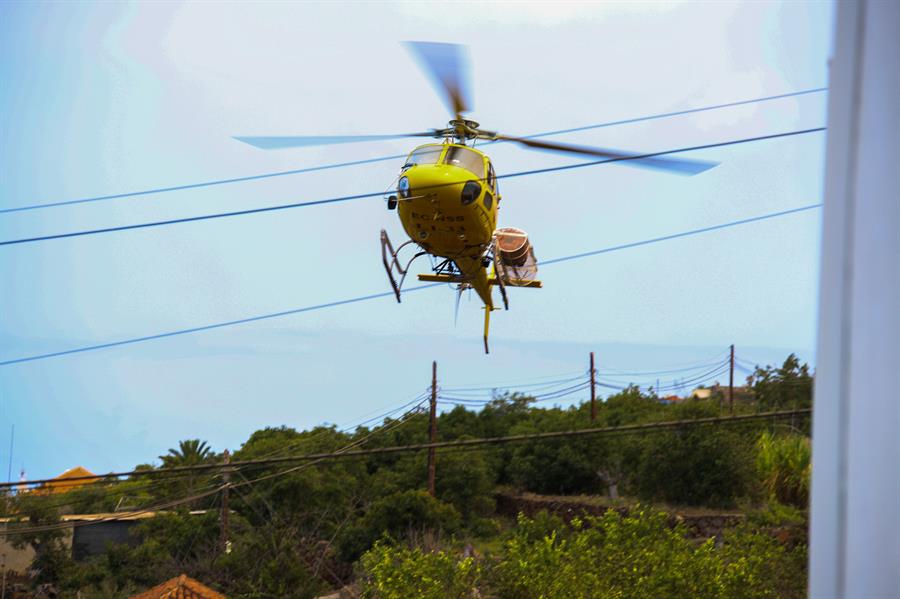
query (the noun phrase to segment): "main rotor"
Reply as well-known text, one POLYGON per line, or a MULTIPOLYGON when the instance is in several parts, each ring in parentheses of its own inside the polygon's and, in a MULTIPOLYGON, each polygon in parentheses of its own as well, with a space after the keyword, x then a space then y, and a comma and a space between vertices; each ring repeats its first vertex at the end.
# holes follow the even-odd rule
POLYGON ((461 118, 449 120, 447 128, 434 130, 433 135, 436 138, 444 138, 450 140, 454 139, 463 145, 466 141, 478 139, 495 140, 497 135, 496 132, 487 131, 479 129, 479 123, 473 120, 461 118))
POLYGON ((420 132, 382 135, 320 136, 273 136, 235 137, 235 139, 263 149, 275 149, 416 137, 431 137, 457 141, 462 144, 477 139, 514 142, 532 149, 599 158, 611 161, 620 161, 624 164, 655 169, 687 175, 697 174, 718 165, 713 162, 638 154, 607 149, 538 140, 534 138, 515 137, 481 129, 479 123, 464 117, 471 109, 468 79, 468 60, 465 47, 455 44, 428 42, 405 42, 406 46, 428 76, 454 118, 449 121, 447 128, 420 132))

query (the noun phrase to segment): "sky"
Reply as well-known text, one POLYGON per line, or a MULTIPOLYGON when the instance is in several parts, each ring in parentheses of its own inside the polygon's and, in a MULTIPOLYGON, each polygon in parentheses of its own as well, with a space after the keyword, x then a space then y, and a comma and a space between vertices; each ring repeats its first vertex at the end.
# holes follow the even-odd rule
MULTIPOLYGON (((465 44, 472 62, 473 118, 490 130, 526 135, 827 86, 834 4, 828 2, 448 3, 7 3, 0 10, 0 209, 106 195, 402 154, 415 147, 414 139, 265 152, 235 141, 232 136, 390 133, 443 127, 449 117, 443 103, 400 42, 420 40, 465 44)), ((814 365, 821 213, 812 210, 728 229, 546 266, 540 272, 545 288, 512 290, 509 310, 492 316, 491 355, 482 354, 480 303, 464 295, 455 322, 453 289, 441 287, 410 293, 399 306, 391 297, 130 345, 0 366, 0 464, 35 479, 78 465, 103 473, 153 461, 181 439, 204 438, 215 450, 236 449, 254 430, 266 426, 346 425, 417 398, 430 383, 430 362, 437 360, 441 387, 499 386, 586 373, 589 352, 596 352, 599 372, 664 370, 716 360, 732 342, 745 364, 774 364, 792 352, 814 365)), ((379 198, 171 226, 0 247, 0 362, 310 306, 390 291, 379 256, 379 229, 403 239, 396 215, 379 198)), ((818 203, 822 198, 824 132, 682 154, 722 163, 701 175, 686 177, 609 164, 501 181, 500 225, 526 229, 542 261, 818 203)), ((387 190, 403 161, 390 160, 337 169, 37 210, 0 213, 0 240, 5 240, 387 190)), ((656 151, 825 126, 826 93, 815 94, 557 136, 553 140, 633 151, 656 151)), ((499 144, 486 147, 499 174, 580 162, 575 158, 499 144)), ((563 404, 585 400, 585 392, 559 400, 563 404)), ((655 374, 633 382, 655 384, 655 374)))

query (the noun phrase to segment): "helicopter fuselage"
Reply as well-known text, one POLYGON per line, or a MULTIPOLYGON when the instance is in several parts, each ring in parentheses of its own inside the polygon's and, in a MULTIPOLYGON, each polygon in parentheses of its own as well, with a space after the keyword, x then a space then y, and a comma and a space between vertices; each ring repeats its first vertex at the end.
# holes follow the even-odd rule
POLYGON ((485 154, 471 147, 453 143, 422 145, 411 152, 398 180, 397 211, 406 234, 425 251, 437 257, 451 260, 459 271, 460 278, 475 290, 490 310, 493 306, 487 270, 486 255, 492 241, 497 222, 499 199, 496 180, 490 160, 485 154))

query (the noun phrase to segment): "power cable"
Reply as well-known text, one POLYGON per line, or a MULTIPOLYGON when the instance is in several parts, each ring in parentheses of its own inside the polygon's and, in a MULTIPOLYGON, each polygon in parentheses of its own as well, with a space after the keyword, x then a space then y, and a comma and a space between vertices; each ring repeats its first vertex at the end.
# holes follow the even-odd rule
POLYGON ((439 391, 448 393, 462 399, 469 399, 489 403, 506 395, 517 395, 533 397, 538 394, 548 393, 558 389, 560 385, 566 385, 576 381, 585 381, 588 377, 588 373, 584 373, 580 376, 561 380, 537 386, 496 387, 478 391, 474 390, 464 390, 442 389, 439 391), (490 391, 491 395, 485 398, 485 391, 490 391))
MULTIPOLYGON (((683 379, 682 384, 694 384, 706 381, 714 377, 721 375, 728 371, 728 363, 716 365, 716 367, 701 374, 698 374, 688 378, 683 379)), ((645 386, 652 386, 650 385, 642 385, 645 386)))
MULTIPOLYGON (((811 409, 807 408, 728 416, 722 416, 670 421, 662 421, 572 430, 520 434, 497 437, 470 439, 381 447, 355 450, 351 448, 362 443, 357 440, 339 451, 316 453, 262 460, 244 460, 227 463, 205 464, 171 468, 170 470, 192 470, 196 471, 219 470, 226 468, 239 468, 301 461, 313 463, 335 458, 393 454, 435 448, 466 447, 528 441, 542 439, 572 437, 667 429, 710 424, 725 424, 803 415, 811 413, 811 409)), ((18 483, 0 483, 0 488, 22 484, 31 485, 48 481, 32 480, 18 483)), ((147 471, 139 470, 114 474, 117 476, 134 476, 145 475, 147 471)), ((253 483, 279 474, 275 473, 255 478, 253 483)), ((93 479, 99 477, 72 477, 69 481, 93 479)))
POLYGON ((490 386, 485 386, 479 387, 469 386, 445 388, 441 390, 453 393, 462 393, 484 391, 506 390, 519 389, 537 389, 554 386, 558 384, 569 382, 582 379, 587 376, 587 372, 579 372, 576 376, 538 383, 514 384, 497 384, 490 386))
MULTIPOLYGON (((8 528, 0 530, 0 537, 13 535, 47 531, 119 520, 125 517, 134 517, 192 502, 218 493, 226 488, 235 489, 295 472, 313 466, 327 458, 313 458, 312 461, 282 471, 262 475, 252 480, 245 477, 243 482, 222 484, 186 497, 143 508, 137 511, 124 512, 114 516, 87 521, 62 522, 28 528, 8 528)), ((181 472, 216 469, 229 469, 239 472, 239 468, 267 463, 282 463, 292 458, 270 458, 266 460, 253 460, 223 463, 214 465, 204 464, 170 468, 170 472, 181 472)), ((355 440, 338 450, 327 455, 333 456, 344 455, 349 451, 363 444, 375 435, 384 433, 404 423, 404 420, 399 420, 389 426, 374 430, 360 439, 355 440)), ((66 481, 93 480, 114 476, 122 476, 127 474, 72 477, 66 481)), ((7 483, 5 487, 50 482, 56 479, 48 479, 43 481, 21 481, 17 483, 7 483)), ((130 476, 145 475, 150 471, 136 470, 126 473, 130 476)), ((0 489, 5 486, 0 482, 0 489)))
MULTIPOLYGON (((380 191, 299 202, 179 218, 116 226, 0 241, 0 246, 5 246, 39 242, 165 226, 241 216, 349 201, 386 195, 384 191, 380 191)), ((523 171, 496 176, 496 179, 514 178, 582 168, 693 151, 782 138, 825 131, 825 127, 786 132, 668 150, 638 155, 633 155, 523 171)), ((416 191, 457 185, 459 183, 445 183, 420 188, 416 191)))
MULTIPOLYGON (((64 482, 92 481, 113 484, 117 482, 132 482, 134 478, 123 480, 114 480, 121 477, 152 476, 163 475, 163 480, 154 479, 149 483, 153 486, 160 485, 170 480, 181 476, 190 475, 199 470, 203 471, 214 469, 227 468, 237 472, 240 468, 257 466, 283 462, 293 457, 271 457, 280 452, 276 451, 257 458, 218 464, 207 463, 187 466, 180 466, 148 470, 144 469, 98 475, 87 475, 66 478, 64 482)), ((408 411, 398 419, 390 424, 373 430, 361 437, 352 441, 338 451, 342 451, 364 444, 373 437, 390 431, 410 421, 409 417, 417 413, 416 409, 408 411)), ((54 478, 8 483, 0 483, 0 488, 18 487, 39 484, 51 484, 60 482, 59 479, 54 478)), ((58 505, 68 505, 64 501, 58 505)), ((96 498, 87 498, 93 500, 96 498)))
MULTIPOLYGON (((408 154, 400 154, 367 159, 337 163, 284 171, 217 180, 107 195, 0 209, 0 214, 103 201, 194 189, 305 173, 380 162, 405 158, 408 154)), ((828 91, 826 86, 781 94, 695 108, 621 120, 574 128, 552 131, 525 136, 526 139, 543 137, 671 117, 792 97, 828 91)), ((507 143, 504 139, 488 143, 507 143)))
POLYGON ((626 371, 610 367, 606 367, 603 369, 598 369, 598 375, 609 376, 629 376, 656 375, 677 373, 707 368, 712 365, 719 363, 728 356, 730 350, 726 349, 700 362, 695 362, 681 366, 665 370, 645 371, 626 371))
MULTIPOLYGON (((357 303, 394 296, 393 290, 283 311, 195 327, 115 341, 0 361, 0 367, 126 345, 142 342, 211 330, 319 310, 339 306, 357 303)), ((814 204, 766 214, 664 236, 633 242, 539 262, 539 266, 544 266, 661 242, 700 234, 789 215, 820 208, 823 204, 814 204)), ((404 293, 412 292, 439 286, 443 283, 430 283, 406 289, 404 293)))
MULTIPOLYGON (((340 434, 347 434, 360 427, 377 420, 384 420, 400 411, 415 405, 399 417, 398 421, 404 420, 411 414, 417 411, 427 399, 427 393, 422 393, 414 399, 398 407, 371 417, 372 411, 361 417, 365 419, 356 424, 350 424, 346 425, 339 431, 334 431, 340 434)), ((270 452, 257 456, 257 458, 264 458, 288 452, 300 445, 309 443, 324 437, 327 431, 320 431, 320 434, 316 434, 299 439, 270 452)))
MULTIPOLYGON (((534 395, 523 395, 527 398, 535 402, 540 402, 563 397, 582 391, 590 387, 590 381, 585 381, 576 385, 542 394, 534 395)), ((439 399, 443 398, 446 403, 454 403, 458 405, 483 406, 494 400, 490 399, 480 399, 462 398, 440 395, 439 399)))
POLYGON ((706 227, 640 241, 617 245, 606 248, 540 262, 540 266, 544 266, 622 250, 700 234, 774 218, 819 208, 823 205, 819 203, 777 212, 706 227))

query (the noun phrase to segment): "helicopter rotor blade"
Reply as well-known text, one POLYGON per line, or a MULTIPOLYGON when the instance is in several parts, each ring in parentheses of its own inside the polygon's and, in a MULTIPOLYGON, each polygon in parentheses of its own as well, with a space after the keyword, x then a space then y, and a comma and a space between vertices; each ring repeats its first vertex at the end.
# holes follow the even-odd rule
POLYGON ((410 133, 378 135, 323 136, 235 136, 234 139, 262 149, 279 149, 337 144, 399 139, 414 137, 435 137, 435 131, 410 133))
POLYGON ((461 45, 446 43, 409 41, 404 43, 409 50, 429 77, 450 111, 459 119, 463 113, 472 109, 469 78, 469 63, 466 47, 461 45))
POLYGON ((529 139, 496 134, 493 138, 518 143, 534 149, 602 158, 613 160, 621 160, 625 163, 633 165, 686 175, 695 175, 717 166, 718 162, 657 156, 642 157, 640 153, 629 153, 613 150, 529 139))

